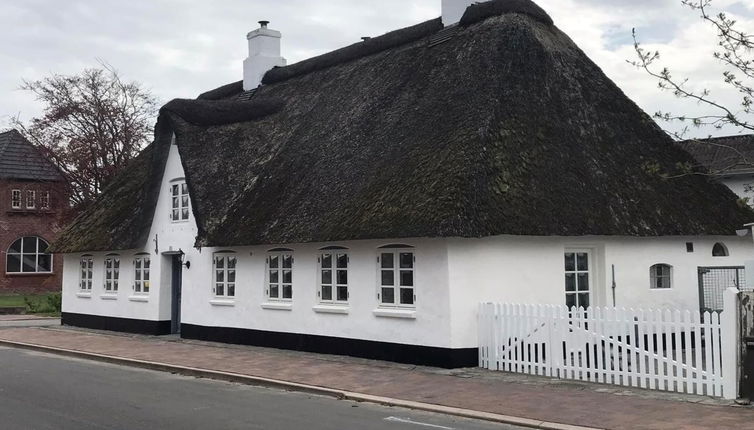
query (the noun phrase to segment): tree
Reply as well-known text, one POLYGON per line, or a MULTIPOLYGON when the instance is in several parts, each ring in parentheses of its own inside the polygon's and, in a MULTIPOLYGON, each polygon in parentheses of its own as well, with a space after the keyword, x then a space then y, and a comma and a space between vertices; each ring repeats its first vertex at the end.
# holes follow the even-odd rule
MULTIPOLYGON (((636 30, 633 30, 634 48, 638 59, 628 62, 658 80, 659 89, 672 92, 675 96, 708 108, 708 112, 701 115, 680 114, 659 111, 653 115, 656 119, 667 122, 679 122, 685 124, 681 131, 670 131, 671 137, 681 140, 689 130, 689 125, 696 127, 710 126, 720 129, 727 126, 737 127, 741 132, 754 132, 754 112, 752 104, 754 95, 754 34, 742 29, 737 21, 728 17, 725 12, 710 14, 711 0, 682 0, 682 4, 691 10, 699 13, 702 20, 710 25, 716 30, 717 36, 715 40, 717 47, 712 56, 723 65, 722 80, 728 89, 736 93, 739 100, 738 104, 724 104, 706 88, 695 88, 689 78, 677 79, 667 67, 661 67, 657 65, 660 59, 660 53, 645 50, 638 41, 636 30)), ((754 165, 754 160, 749 160, 746 155, 737 149, 729 146, 704 140, 698 140, 694 143, 723 147, 733 152, 739 159, 734 164, 754 165)))
POLYGON ((99 68, 89 68, 76 75, 66 75, 54 74, 41 80, 23 82, 21 89, 32 92, 45 106, 42 116, 33 118, 26 125, 17 117, 11 120, 11 125, 16 128, 45 153, 62 171, 69 181, 71 202, 74 207, 83 208, 94 199, 117 173, 133 158, 137 155, 149 139, 152 123, 157 111, 157 99, 139 83, 123 81, 115 69, 101 62, 99 68))

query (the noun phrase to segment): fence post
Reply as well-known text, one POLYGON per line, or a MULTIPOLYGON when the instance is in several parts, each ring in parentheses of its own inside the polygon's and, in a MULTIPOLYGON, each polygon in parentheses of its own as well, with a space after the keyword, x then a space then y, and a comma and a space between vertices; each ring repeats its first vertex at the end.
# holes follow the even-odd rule
POLYGON ((735 288, 727 288, 723 294, 723 311, 721 315, 721 356, 722 360, 721 365, 723 385, 723 397, 726 399, 736 399, 738 395, 738 387, 739 379, 738 375, 740 358, 739 355, 740 350, 739 345, 740 340, 739 325, 739 291, 735 288))

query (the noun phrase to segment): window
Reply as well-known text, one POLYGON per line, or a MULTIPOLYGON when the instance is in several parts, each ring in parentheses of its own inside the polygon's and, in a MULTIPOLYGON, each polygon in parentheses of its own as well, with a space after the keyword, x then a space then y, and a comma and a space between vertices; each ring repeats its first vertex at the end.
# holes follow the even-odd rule
POLYGON ((590 286, 591 282, 590 265, 590 253, 586 251, 565 251, 565 283, 566 305, 569 309, 574 307, 578 308, 580 307, 585 309, 590 306, 590 286))
POLYGON ((20 209, 22 205, 22 203, 21 190, 17 189, 13 189, 11 192, 11 207, 14 209, 20 209))
POLYGON ((292 276, 293 256, 291 250, 271 250, 267 258, 268 270, 268 287, 267 294, 269 299, 274 300, 292 300, 292 276))
POLYGON ((415 284, 414 273, 414 265, 415 261, 413 249, 382 249, 379 257, 380 285, 380 292, 377 294, 381 305, 390 306, 403 306, 414 307, 416 298, 414 288, 415 284))
POLYGON ((348 287, 348 271, 349 257, 344 249, 338 250, 325 250, 319 255, 320 271, 320 289, 318 295, 321 301, 327 303, 347 303, 349 298, 348 287))
POLYGON ((80 274, 79 289, 84 292, 90 292, 92 288, 93 268, 93 257, 89 255, 81 256, 80 263, 80 274))
POLYGON ((672 270, 672 266, 665 264, 656 264, 650 267, 650 289, 667 289, 671 288, 672 284, 671 285, 672 279, 671 274, 672 270))
POLYGON ((715 257, 722 257, 729 256, 729 253, 727 247, 722 243, 719 242, 714 244, 712 251, 712 256, 715 257))
POLYGON ((214 293, 216 297, 231 298, 235 297, 236 267, 237 260, 235 254, 231 253, 216 253, 214 259, 215 272, 214 279, 214 293))
POLYGON ((150 289, 150 257, 147 255, 141 254, 134 257, 134 292, 137 294, 148 294, 150 289))
POLYGON ((21 238, 12 243, 7 252, 6 269, 6 273, 52 273, 52 255, 45 252, 49 245, 46 241, 38 237, 32 236, 21 238))
POLYGON ((172 203, 171 220, 174 222, 181 222, 189 219, 189 198, 187 185, 185 181, 183 181, 171 184, 171 193, 172 203))
POLYGON ((40 208, 45 210, 50 209, 50 193, 49 191, 45 191, 41 193, 40 200, 40 208))
POLYGON ((29 209, 33 209, 35 208, 35 204, 36 192, 33 190, 27 190, 26 195, 26 208, 29 209))
POLYGON ((105 270, 105 279, 104 288, 106 292, 117 292, 118 290, 119 279, 120 257, 116 255, 110 255, 105 258, 104 262, 105 270))

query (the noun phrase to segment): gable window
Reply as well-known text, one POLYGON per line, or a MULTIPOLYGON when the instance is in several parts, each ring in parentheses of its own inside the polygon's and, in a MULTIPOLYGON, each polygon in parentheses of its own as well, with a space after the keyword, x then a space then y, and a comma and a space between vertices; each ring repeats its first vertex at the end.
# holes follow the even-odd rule
POLYGON ((323 249, 318 259, 320 264, 320 289, 318 293, 321 302, 328 303, 347 303, 349 298, 348 287, 348 273, 349 257, 344 248, 335 249, 331 248, 329 249, 323 249))
POLYGON ((36 192, 33 190, 27 190, 26 195, 26 208, 29 209, 34 209, 35 207, 36 192))
POLYGON ((21 190, 17 189, 13 189, 11 192, 11 207, 14 209, 20 209, 22 205, 22 197, 21 190))
POLYGON ((174 222, 180 222, 188 220, 190 211, 189 208, 189 198, 187 185, 185 181, 182 181, 171 184, 171 220, 174 222))
POLYGON ((45 240, 34 236, 29 236, 18 239, 12 243, 7 252, 6 261, 6 273, 52 273, 52 255, 45 252, 49 245, 45 240))
POLYGON ((105 273, 105 279, 104 288, 106 292, 117 292, 119 285, 119 280, 120 258, 118 255, 107 255, 104 261, 105 273))
POLYGON ((656 264, 650 267, 650 289, 668 289, 672 287, 672 266, 665 264, 656 264))
POLYGON ((293 259, 292 250, 284 249, 276 249, 269 252, 267 259, 268 284, 267 295, 270 300, 292 300, 292 285, 293 259))
POLYGON ((712 256, 715 257, 722 257, 729 256, 729 253, 727 248, 723 243, 719 242, 714 244, 712 251, 712 256))
POLYGON ((414 277, 415 261, 414 251, 409 246, 397 249, 390 249, 382 248, 378 258, 380 277, 380 289, 378 296, 381 305, 386 306, 396 306, 411 307, 415 306, 415 281, 414 277))
POLYGON ((50 209, 50 193, 49 191, 45 191, 41 193, 40 200, 40 208, 45 210, 50 209))
POLYGON ((79 289, 84 292, 91 292, 92 287, 93 269, 93 257, 90 255, 83 255, 80 260, 80 270, 79 285, 79 289))
POLYGON ((587 309, 590 305, 591 271, 590 253, 587 251, 566 251, 564 255, 565 267, 565 284, 566 306, 570 309, 574 307, 587 309))
POLYGON ((134 285, 133 289, 136 294, 148 294, 150 289, 150 257, 146 254, 140 254, 135 256, 134 261, 134 285))
POLYGON ((216 297, 225 298, 235 298, 236 268, 237 259, 235 253, 216 253, 214 257, 215 274, 214 275, 214 293, 216 297))

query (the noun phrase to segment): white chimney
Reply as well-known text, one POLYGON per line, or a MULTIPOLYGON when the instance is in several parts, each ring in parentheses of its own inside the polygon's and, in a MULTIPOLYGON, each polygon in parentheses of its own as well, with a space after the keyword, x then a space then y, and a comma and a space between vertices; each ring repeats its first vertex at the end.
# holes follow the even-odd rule
POLYGON ((244 60, 243 67, 243 90, 250 90, 256 88, 260 85, 265 73, 276 66, 286 66, 286 61, 281 55, 281 32, 267 28, 269 21, 259 21, 260 28, 250 32, 247 35, 249 54, 248 58, 244 60))
POLYGON ((458 23, 463 15, 467 7, 479 1, 472 0, 442 0, 442 21, 445 27, 458 23))

